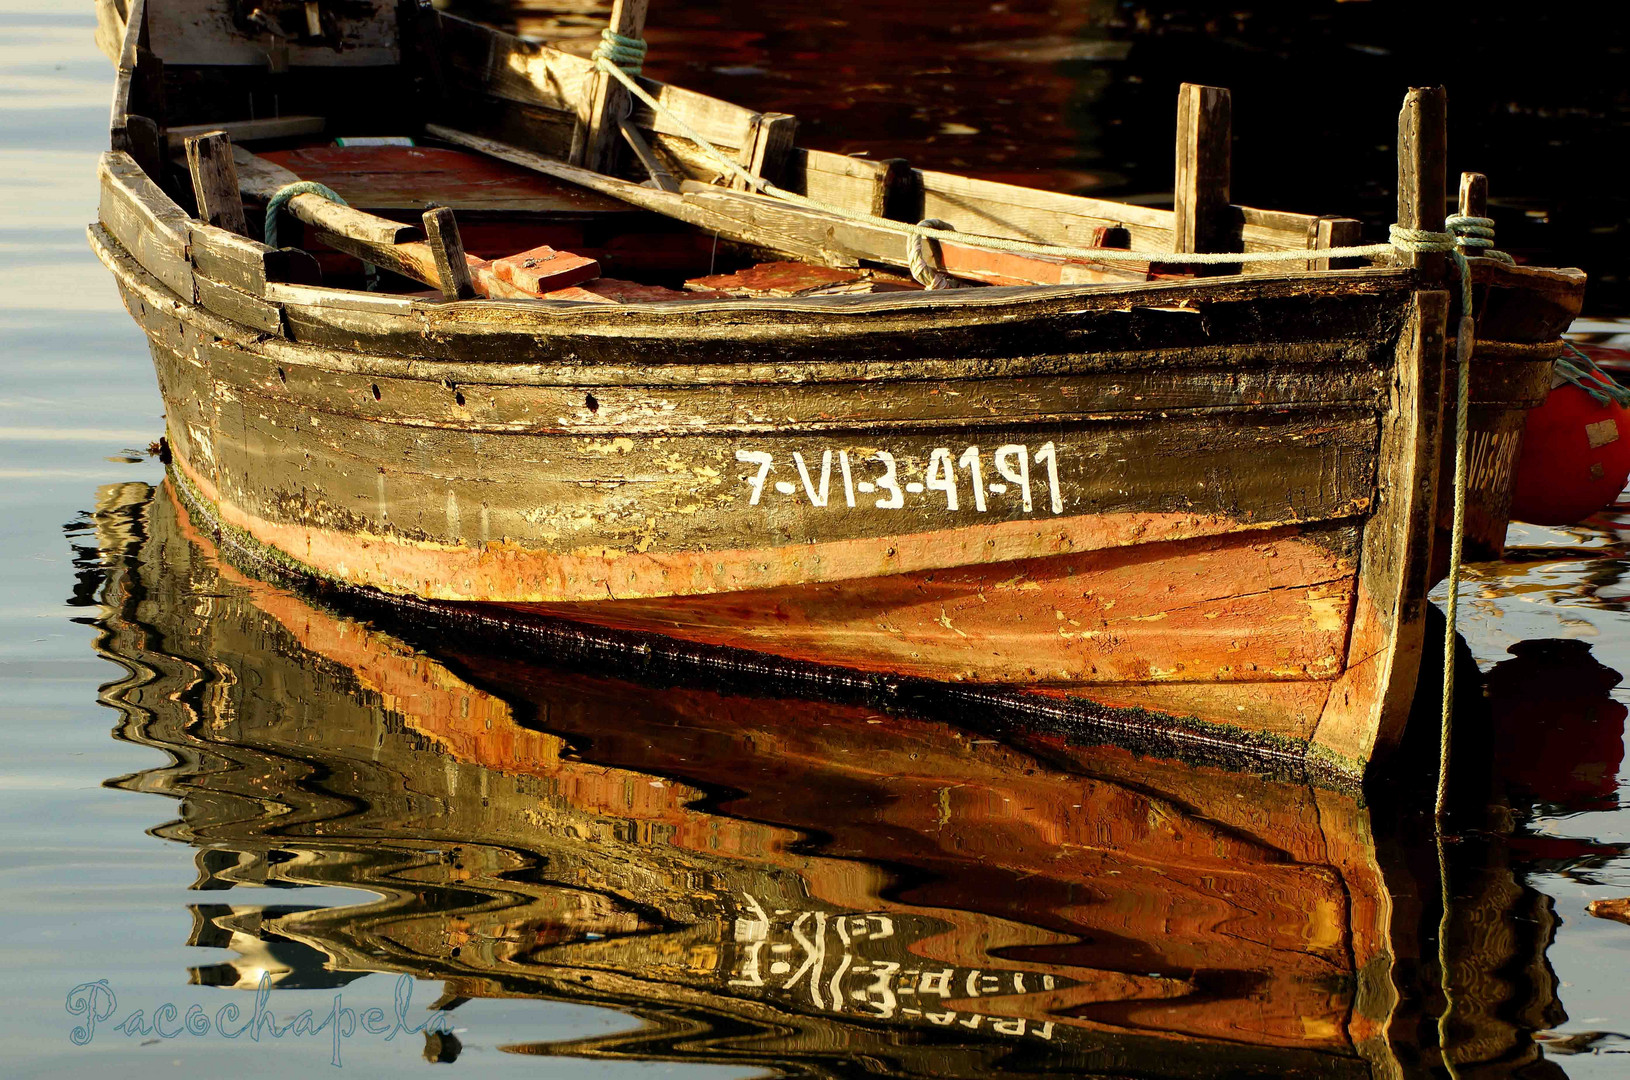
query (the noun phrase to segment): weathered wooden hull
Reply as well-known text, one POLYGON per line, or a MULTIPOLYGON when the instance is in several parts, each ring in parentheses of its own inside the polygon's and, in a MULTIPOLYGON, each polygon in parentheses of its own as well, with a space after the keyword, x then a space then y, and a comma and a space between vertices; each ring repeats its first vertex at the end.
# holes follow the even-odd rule
POLYGON ((490 331, 444 336, 431 326, 444 305, 397 300, 396 331, 341 337, 346 311, 285 304, 283 338, 254 333, 164 289, 102 229, 92 236, 149 337, 166 403, 173 474, 222 524, 306 572, 385 593, 463 602, 853 669, 988 686, 1152 714, 1159 723, 1261 735, 1355 771, 1399 730, 1410 697, 1428 569, 1418 548, 1430 522, 1441 397, 1441 293, 1417 292, 1405 271, 1199 281, 1120 289, 994 290, 954 305, 931 294, 893 301, 653 306, 551 330, 551 318, 488 303, 490 331), (415 351, 478 352, 483 359, 416 359, 415 351), (1391 472, 1407 478, 1397 493, 1377 481, 1391 472))
MULTIPOLYGON (((1041 705, 1249 742, 1355 774, 1399 739, 1415 685, 1427 591, 1447 560, 1444 431, 1445 280, 1442 255, 1401 256, 1395 267, 1335 270, 1327 253, 1358 239, 1359 222, 1233 206, 1227 195, 1226 91, 1184 86, 1180 152, 1175 209, 1136 207, 795 148, 792 120, 646 81, 661 107, 633 109, 625 131, 639 168, 606 140, 622 91, 588 61, 448 16, 379 4, 346 17, 355 49, 289 48, 301 77, 265 83, 240 27, 207 42, 163 11, 106 9, 104 39, 123 21, 111 136, 92 241, 148 337, 166 403, 171 473, 190 501, 260 556, 356 590, 486 609, 520 624, 551 620, 840 670, 991 690, 1041 705), (773 258, 855 270, 908 263, 894 220, 942 218, 982 247, 937 240, 944 267, 995 287, 745 300, 711 290, 773 258), (465 252, 450 208, 419 230, 392 218, 431 195, 447 198, 474 228, 589 246, 570 265, 644 272, 601 292, 516 289, 515 265, 465 252), (425 170, 397 183, 355 180, 388 160, 327 146, 237 156, 217 121, 249 140, 304 137, 367 120, 437 144, 388 152, 425 170), (1150 280, 1151 268, 1076 257, 1115 238, 1141 252, 1289 253, 1295 262, 1242 264, 1240 274, 1150 280), (244 212, 287 192, 295 164, 356 195, 354 206, 300 193, 285 208, 302 229, 297 249, 259 244, 244 212), (225 88, 270 94, 280 116, 255 120, 221 104, 225 88), (1066 244, 1072 258, 989 251, 990 237, 1066 244), (362 259, 397 275, 384 293, 331 286, 362 283, 362 259), (751 177, 787 184, 794 202, 742 190, 751 177), (720 236, 757 254, 718 269, 720 236), (184 148, 192 161, 184 178, 167 159, 184 148), (720 152, 750 172, 720 176, 720 152)), ((1579 304, 1578 272, 1510 269, 1476 258, 1480 336, 1474 391, 1470 531, 1474 553, 1499 550, 1523 413, 1543 390, 1552 341, 1579 304)), ((1442 93, 1416 91, 1400 116, 1400 224, 1436 228, 1442 216, 1442 93)))

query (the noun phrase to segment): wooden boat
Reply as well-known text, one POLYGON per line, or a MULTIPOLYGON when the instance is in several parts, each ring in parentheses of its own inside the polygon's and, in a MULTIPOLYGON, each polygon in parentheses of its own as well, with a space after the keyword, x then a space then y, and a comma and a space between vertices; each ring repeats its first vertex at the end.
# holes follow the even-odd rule
MULTIPOLYGON (((230 542, 342 587, 475 606, 525 625, 561 619, 643 639, 642 649, 775 657, 794 675, 912 680, 1006 695, 1050 716, 1259 748, 1353 775, 1400 739, 1419 667, 1427 591, 1446 560, 1445 342, 1455 304, 1443 254, 1415 253, 1353 267, 1324 255, 1357 239, 1358 222, 1234 206, 1227 197, 1227 91, 1184 87, 1174 211, 1025 189, 796 146, 793 121, 643 79, 655 107, 629 107, 619 82, 593 62, 416 6, 261 6, 251 26, 221 0, 102 0, 105 42, 117 38, 120 73, 92 243, 149 339, 168 411, 167 455, 175 483, 230 542), (1305 251, 1305 261, 1182 268, 1161 256, 1305 251), (283 193, 282 248, 262 244, 244 214, 283 193), (901 271, 925 245, 934 271, 978 287, 921 289, 901 271), (991 250, 992 237, 1068 245, 1088 257, 991 250), (895 221, 944 220, 966 243, 903 234, 895 221), (767 179, 834 212, 747 189, 767 179), (295 180, 326 183, 352 206, 295 190, 295 180), (414 146, 355 145, 359 136, 412 136, 414 146)), ((1584 275, 1471 258, 1479 323, 1468 514, 1472 543, 1499 549, 1523 411, 1543 398, 1558 335, 1578 309, 1584 275)), ((1412 91, 1400 119, 1400 225, 1441 231, 1446 204, 1442 91, 1412 91)), ((618 4, 614 27, 637 38, 644 4, 618 4)), ((1481 184, 1471 179, 1461 209, 1478 212, 1481 184)))
POLYGON ((281 989, 344 985, 371 971, 442 982, 442 1008, 470 999, 541 999, 617 1008, 645 1021, 633 1029, 553 1043, 534 1031, 493 1031, 489 1014, 453 1015, 472 1041, 514 1053, 718 1064, 794 1075, 931 1077, 1056 1076, 1392 1078, 1441 1075, 1439 956, 1450 964, 1453 998, 1446 1057, 1465 1075, 1561 1076, 1531 1035, 1564 1019, 1545 952, 1557 921, 1547 898, 1520 883, 1498 843, 1474 836, 1450 848, 1454 905, 1440 955, 1439 866, 1408 815, 1345 791, 1038 738, 974 738, 950 724, 844 705, 558 669, 463 642, 409 620, 370 622, 233 567, 170 491, 129 484, 104 490, 95 520, 105 569, 98 649, 127 673, 103 690, 122 739, 164 752, 166 761, 113 784, 178 800, 156 835, 194 848, 199 896, 188 943, 213 950, 191 972, 196 983, 252 993, 266 976, 277 1016, 291 1012, 281 989), (365 891, 365 901, 308 908, 295 890, 312 885, 365 891))

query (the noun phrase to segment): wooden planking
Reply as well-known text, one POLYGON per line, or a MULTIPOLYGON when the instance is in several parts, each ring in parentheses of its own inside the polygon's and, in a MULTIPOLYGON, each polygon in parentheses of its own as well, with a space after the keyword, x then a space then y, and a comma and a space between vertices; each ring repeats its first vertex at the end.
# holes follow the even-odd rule
POLYGON ((579 102, 584 100, 595 70, 591 61, 443 12, 436 12, 436 47, 447 75, 466 89, 503 100, 538 107, 574 116, 579 102))
POLYGON ((788 154, 780 187, 845 210, 902 220, 919 220, 917 177, 903 158, 875 160, 795 147, 788 154))
POLYGON ((232 152, 232 141, 224 131, 217 130, 190 136, 183 142, 199 220, 239 235, 247 235, 248 230, 232 152))
POLYGON ((282 311, 279 305, 209 278, 200 273, 195 275, 198 301, 205 308, 236 323, 270 334, 281 335, 283 331, 282 311))
MULTIPOLYGON (((1231 203, 1231 96, 1225 88, 1183 83, 1179 90, 1174 191, 1174 253, 1210 253, 1230 250, 1237 238, 1229 235, 1225 215, 1231 203)), ((1229 272, 1227 266, 1195 266, 1197 277, 1229 272)))
MULTIPOLYGON (((779 185, 784 174, 786 162, 792 148, 797 126, 796 117, 783 113, 765 113, 758 117, 752 142, 748 150, 747 172, 779 185)), ((732 187, 745 190, 749 185, 738 176, 732 180, 732 187)))
POLYGON ((1403 735, 1425 646, 1424 611, 1432 582, 1430 569, 1444 424, 1445 336, 1450 294, 1434 291, 1416 293, 1414 310, 1398 344, 1397 373, 1382 422, 1376 512, 1364 529, 1359 582, 1346 670, 1334 688, 1314 735, 1314 744, 1340 768, 1358 772, 1375 754, 1395 745, 1403 735))
MULTIPOLYGON (((1223 692, 1235 708, 1244 699, 1230 684, 1249 683, 1251 699, 1262 695, 1262 679, 1302 682, 1335 676, 1343 660, 1347 620, 1328 616, 1350 609, 1355 552, 1346 537, 1300 536, 1287 532, 1233 536, 809 585, 792 585, 748 594, 583 602, 534 611, 617 629, 651 631, 688 641, 896 675, 970 684, 1095 687, 1123 683, 1167 686, 1178 703, 1189 685, 1203 683, 1202 698, 1223 692), (1055 626, 1034 625, 1039 611, 1055 626)), ((1275 728, 1278 733, 1305 740, 1318 714, 1275 728)), ((1233 714, 1230 723, 1264 727, 1262 716, 1233 714)))
MULTIPOLYGON (((593 598, 592 580, 502 583, 502 562, 526 563, 525 550, 567 557, 568 563, 535 563, 532 570, 549 575, 587 552, 687 555, 667 572, 635 583, 640 595, 715 591, 745 573, 758 588, 780 579, 834 580, 902 569, 954 565, 997 539, 991 558, 1016 558, 1349 518, 1366 512, 1374 496, 1376 422, 1373 415, 1325 416, 1309 411, 1290 421, 1257 415, 1242 423, 1194 412, 1164 423, 1129 422, 1063 426, 1018 422, 974 433, 961 430, 757 434, 746 438, 727 431, 607 437, 486 433, 453 427, 402 424, 355 415, 387 398, 393 387, 379 380, 317 409, 290 406, 241 384, 214 395, 222 420, 215 456, 243 493, 234 502, 260 520, 299 527, 335 524, 407 547, 457 545, 472 549, 507 536, 511 551, 488 568, 495 599, 593 598), (849 507, 838 452, 846 454, 856 481, 871 482, 883 474, 875 451, 887 448, 901 488, 925 476, 935 447, 980 448, 987 474, 997 446, 1054 444, 1058 460, 1059 514, 1050 509, 1047 477, 1032 477, 1038 498, 1026 512, 1015 490, 990 495, 982 511, 971 503, 966 474, 957 478, 962 500, 954 510, 938 492, 905 495, 897 511, 863 487, 849 507), (735 456, 745 447, 774 460, 760 503, 751 502, 754 471, 735 456), (773 547, 786 549, 762 565, 717 569, 708 552, 729 563, 773 547), (803 456, 814 487, 829 482, 824 506, 806 495, 793 453, 803 456), (901 539, 900 559, 868 543, 901 539), (936 549, 948 529, 960 531, 954 551, 936 549), (308 494, 299 505, 285 499, 292 483, 308 494), (382 494, 378 465, 389 472, 382 494)), ((224 343, 203 346, 214 378, 222 355, 239 347, 224 343)), ((482 387, 442 388, 453 404, 482 387)))
MULTIPOLYGON (((1360 362, 1399 333, 1393 314, 1412 273, 1388 268, 1271 280, 1250 278, 1163 282, 1055 290, 982 290, 969 294, 903 293, 588 310, 587 306, 473 301, 455 305, 329 289, 308 290, 321 304, 291 306, 286 315, 297 341, 302 363, 382 372, 422 370, 439 380, 500 382, 680 385, 701 381, 849 380, 860 363, 869 383, 977 372, 984 377, 1042 375, 1160 365, 1301 363, 1326 355, 1314 340, 1336 344, 1346 363, 1360 362), (1260 341, 1262 325, 1279 327, 1276 342, 1260 341), (352 351, 364 336, 370 343, 366 353, 352 351)), ((129 288, 162 304, 162 285, 93 236, 93 249, 129 288)), ((231 334, 229 324, 213 327, 210 333, 231 334)))
MULTIPOLYGON (((1359 245, 1362 241, 1362 224, 1355 219, 1345 218, 1322 218, 1317 221, 1313 248, 1325 250, 1359 245)), ((1327 270, 1335 268, 1347 268, 1358 265, 1362 260, 1354 259, 1335 259, 1324 258, 1309 261, 1308 270, 1327 270)))
MULTIPOLYGON (((978 395, 968 392, 971 384, 948 374, 913 382, 872 385, 855 378, 779 386, 750 381, 754 374, 707 369, 704 385, 676 385, 636 371, 616 372, 620 385, 595 369, 561 377, 556 385, 522 385, 451 379, 380 369, 344 371, 318 367, 299 354, 279 355, 284 373, 273 381, 264 358, 228 356, 216 372, 224 381, 316 411, 332 410, 342 401, 350 412, 376 420, 489 434, 657 435, 728 431, 744 435, 792 430, 811 435, 863 428, 876 436, 960 425, 981 429, 1008 415, 1030 417, 1038 424, 1110 424, 1209 411, 1259 416, 1287 409, 1373 414, 1387 402, 1384 372, 1373 363, 1333 346, 1317 352, 1318 360, 1287 369, 1241 370, 1209 365, 1180 370, 1135 369, 1135 356, 1122 356, 1128 366, 1114 370, 1077 372, 1041 380, 1014 376, 978 380, 978 395), (372 384, 385 391, 381 400, 366 393, 372 384)), ((363 306, 374 294, 329 295, 334 291, 279 286, 269 298, 291 305, 346 305, 360 311, 379 311, 384 305, 363 306)), ((1257 359, 1238 351, 1242 364, 1257 359)))
POLYGON ((320 4, 322 37, 308 33, 306 5, 272 6, 267 13, 277 22, 281 36, 247 33, 237 22, 238 11, 232 0, 165 0, 152 9, 148 17, 153 50, 168 64, 273 67, 380 67, 399 63, 396 0, 350 0, 345 4, 320 4))
POLYGON ((217 131, 224 132, 234 142, 281 139, 320 134, 326 129, 326 118, 314 116, 283 116, 277 117, 209 124, 186 125, 168 128, 166 133, 167 147, 171 154, 181 153, 187 139, 217 131))
POLYGON ((156 170, 162 164, 156 152, 157 126, 150 118, 138 115, 148 106, 139 99, 137 71, 140 44, 145 24, 145 0, 130 0, 127 18, 123 25, 123 36, 118 44, 115 79, 110 112, 110 146, 113 150, 128 153, 143 166, 156 170), (132 131, 132 113, 138 114, 136 130, 132 131))
MULTIPOLYGON (((856 266, 862 259, 905 266, 905 238, 891 229, 850 218, 814 211, 780 200, 686 180, 678 195, 607 177, 490 140, 431 124, 426 131, 435 136, 621 198, 628 202, 712 230, 725 237, 827 266, 856 266)), ((1077 270, 1060 259, 1002 256, 1001 280, 1055 284, 1124 273, 1108 266, 1085 266, 1077 270), (1023 276, 1026 261, 1030 263, 1030 277, 1023 276)), ((945 244, 947 260, 959 258, 970 267, 992 261, 988 252, 969 253, 962 245, 945 244)), ((1123 271, 1136 279, 1137 270, 1123 271)))
POLYGON ((173 292, 190 302, 195 296, 193 276, 188 250, 191 220, 141 169, 130 155, 115 151, 102 153, 98 168, 100 188, 100 220, 112 235, 151 273, 173 292))
POLYGON ((295 248, 273 249, 257 241, 194 220, 190 224, 190 254, 198 273, 255 296, 266 296, 268 287, 273 282, 287 282, 314 285, 320 283, 320 273, 315 258, 305 251, 295 248))
POLYGON ((1174 217, 1170 211, 1056 193, 945 173, 919 170, 914 172, 922 193, 921 217, 936 217, 950 222, 958 231, 1071 246, 1089 246, 1105 227, 1126 227, 1134 250, 1173 251, 1174 217))

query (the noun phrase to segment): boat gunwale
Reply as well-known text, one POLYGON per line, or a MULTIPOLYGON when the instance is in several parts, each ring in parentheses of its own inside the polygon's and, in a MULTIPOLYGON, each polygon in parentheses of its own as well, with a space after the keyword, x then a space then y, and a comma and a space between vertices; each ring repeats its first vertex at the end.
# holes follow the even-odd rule
MULTIPOLYGON (((95 223, 86 229, 93 252, 121 284, 150 306, 174 308, 175 316, 194 325, 203 334, 229 341, 272 362, 341 375, 364 375, 443 383, 521 387, 672 386, 859 384, 967 379, 1051 377, 1160 367, 1148 358, 1165 353, 1193 358, 1196 350, 1178 347, 1152 348, 1139 354, 1087 349, 1064 355, 1054 352, 1017 354, 996 359, 985 357, 913 358, 882 361, 798 360, 719 362, 557 362, 445 359, 433 356, 390 355, 293 340, 245 326, 173 292, 103 226, 95 223), (1143 356, 1136 365, 1104 363, 1109 358, 1143 356)), ((1239 360, 1226 354, 1242 350, 1266 355, 1277 349, 1292 349, 1305 343, 1254 342, 1214 347, 1218 355, 1183 365, 1193 369, 1238 370, 1239 360)), ((1270 359, 1262 366, 1308 369, 1353 363, 1349 353, 1366 349, 1364 340, 1331 338, 1327 344, 1342 355, 1329 359, 1270 359)), ((1412 271, 1389 270, 1376 285, 1403 284, 1412 271)), ((751 334, 745 337, 755 345, 773 345, 777 339, 751 334)), ((416 332, 429 335, 439 329, 414 318, 416 332)), ((1398 289, 1402 305, 1413 290, 1398 289)), ((1395 291, 1377 287, 1377 295, 1395 291)))

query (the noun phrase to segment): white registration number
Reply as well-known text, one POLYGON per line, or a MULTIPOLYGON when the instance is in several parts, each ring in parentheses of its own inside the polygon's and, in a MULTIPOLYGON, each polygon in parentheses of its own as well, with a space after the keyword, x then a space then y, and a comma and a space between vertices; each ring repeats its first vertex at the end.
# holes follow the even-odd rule
POLYGON ((955 511, 969 507, 981 513, 1016 503, 1028 514, 1040 503, 1059 515, 1064 509, 1059 480, 1056 447, 1050 440, 1033 450, 1022 444, 1003 444, 987 454, 976 446, 968 446, 954 459, 949 448, 932 449, 921 478, 904 480, 894 454, 881 450, 853 459, 848 450, 821 450, 819 458, 796 451, 779 463, 769 451, 736 450, 736 461, 757 467, 743 478, 750 488, 750 505, 758 506, 767 493, 806 499, 813 506, 826 508, 837 493, 833 489, 834 473, 846 508, 857 507, 857 496, 879 496, 865 501, 879 509, 894 510, 907 506, 907 495, 943 501, 945 510, 955 511))

